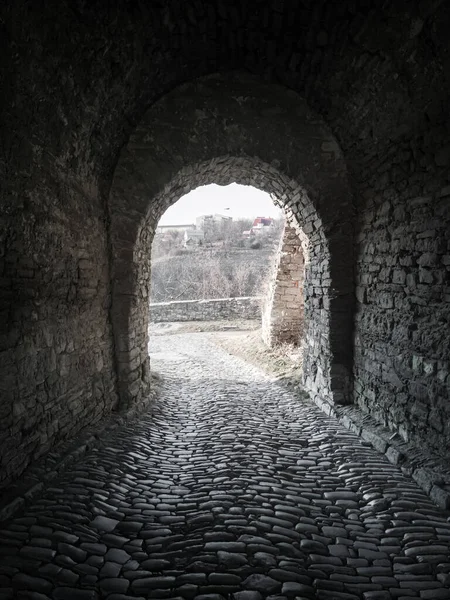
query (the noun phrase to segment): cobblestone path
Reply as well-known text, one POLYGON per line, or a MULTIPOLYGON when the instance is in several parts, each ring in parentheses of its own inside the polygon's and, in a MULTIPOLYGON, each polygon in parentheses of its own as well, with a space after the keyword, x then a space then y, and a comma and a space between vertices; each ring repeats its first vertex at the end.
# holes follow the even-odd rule
POLYGON ((450 561, 450 515, 436 508, 422 490, 376 451, 309 404, 274 383, 257 370, 213 345, 206 334, 164 336, 152 340, 153 367, 167 376, 159 400, 149 415, 116 433, 100 447, 81 458, 73 468, 47 487, 45 494, 4 527, 0 534, 0 598, 72 600, 147 598, 212 600, 229 599, 240 600, 281 599, 366 600, 449 599, 450 561))

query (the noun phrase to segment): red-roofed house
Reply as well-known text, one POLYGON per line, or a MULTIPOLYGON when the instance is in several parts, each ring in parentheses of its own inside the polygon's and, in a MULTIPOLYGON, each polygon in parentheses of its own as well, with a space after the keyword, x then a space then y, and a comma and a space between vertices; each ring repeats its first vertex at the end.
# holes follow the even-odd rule
POLYGON ((257 217, 254 221, 251 230, 256 235, 264 234, 268 233, 272 231, 274 226, 274 222, 273 218, 257 217))

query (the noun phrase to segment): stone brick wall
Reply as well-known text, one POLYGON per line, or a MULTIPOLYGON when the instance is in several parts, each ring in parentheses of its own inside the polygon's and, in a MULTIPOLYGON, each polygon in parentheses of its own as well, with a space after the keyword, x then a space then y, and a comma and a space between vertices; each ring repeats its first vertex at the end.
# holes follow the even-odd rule
POLYGON ((303 228, 311 244, 310 268, 305 281, 305 384, 316 399, 350 398, 349 375, 353 368, 355 401, 379 420, 443 454, 450 445, 449 404, 449 283, 448 276, 450 131, 449 2, 376 1, 258 2, 251 0, 152 3, 54 2, 34 3, 23 0, 4 0, 0 7, 0 219, 0 348, 2 480, 9 481, 36 455, 116 405, 115 373, 123 405, 145 394, 148 387, 146 270, 138 261, 149 256, 153 224, 166 206, 200 183, 239 181, 271 191, 303 228), (223 88, 210 106, 201 95, 209 91, 198 78, 243 68, 270 88, 270 102, 243 88, 223 88), (144 117, 160 98, 162 102, 147 128, 144 117), (240 107, 246 119, 227 114, 227 103, 240 107), (181 105, 174 89, 191 81, 181 105), (111 181, 123 147, 118 171, 110 199, 111 181), (356 304, 354 347, 351 335, 356 304), (146 168, 152 177, 139 179, 146 168), (297 93, 305 101, 293 105, 297 93), (359 283, 355 298, 353 274, 359 283))
POLYGON ((436 178, 431 185, 424 181, 411 186, 407 183, 409 179, 418 181, 417 176, 408 174, 408 155, 412 159, 412 153, 404 150, 405 163, 385 169, 388 165, 380 159, 380 169, 390 186, 375 193, 368 189, 368 199, 362 218, 358 239, 357 305, 355 347, 355 400, 360 407, 407 440, 414 440, 444 454, 450 446, 450 328, 449 324, 450 280, 450 186, 446 185, 435 190, 436 178), (421 195, 409 197, 415 191, 421 195))
POLYGON ((7 233, 2 246, 6 251, 2 258, 2 324, 0 338, 1 367, 0 372, 0 489, 9 484, 30 462, 43 454, 59 441, 72 437, 88 423, 95 423, 117 405, 114 370, 114 359, 108 310, 109 272, 106 235, 101 218, 102 212, 94 197, 87 198, 71 189, 66 190, 64 215, 58 209, 58 197, 64 185, 63 174, 51 177, 36 165, 30 164, 30 177, 21 182, 22 201, 15 206, 7 233))
POLYGON ((268 286, 268 293, 263 305, 262 324, 262 336, 265 343, 270 347, 278 344, 287 343, 300 344, 303 330, 304 312, 304 286, 305 264, 301 241, 295 229, 286 224, 273 268, 273 274, 268 286))
POLYGON ((224 298, 203 300, 177 301, 150 304, 150 321, 155 323, 176 321, 209 321, 235 319, 259 319, 261 316, 261 298, 257 297, 237 297, 233 298, 224 298))

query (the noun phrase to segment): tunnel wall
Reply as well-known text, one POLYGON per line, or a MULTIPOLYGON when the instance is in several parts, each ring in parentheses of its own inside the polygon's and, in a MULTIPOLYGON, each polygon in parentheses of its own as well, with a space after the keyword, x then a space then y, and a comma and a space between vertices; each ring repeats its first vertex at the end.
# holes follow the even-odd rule
POLYGON ((2 258, 2 299, 0 348, 0 488, 8 484, 32 461, 47 451, 57 442, 73 436, 88 423, 95 423, 116 404, 113 352, 108 310, 109 296, 109 270, 106 237, 101 208, 96 198, 70 186, 63 176, 49 176, 37 165, 32 165, 30 177, 15 183, 14 192, 21 200, 11 206, 12 217, 2 247, 6 250, 2 258))
POLYGON ((201 3, 170 1, 165 3, 89 2, 4 0, 0 7, 0 188, 1 342, 0 467, 3 484, 19 474, 31 459, 115 405, 113 342, 109 321, 110 292, 106 268, 110 260, 106 200, 120 150, 149 107, 177 85, 207 74, 242 68, 263 79, 296 91, 330 128, 342 149, 349 175, 357 217, 344 227, 356 226, 356 303, 354 358, 354 401, 365 411, 424 446, 445 454, 450 445, 448 322, 449 318, 449 139, 450 70, 449 43, 450 4, 444 2, 372 1, 258 3, 241 0, 201 3))
MULTIPOLYGON (((421 151, 413 144, 403 143, 395 148, 390 157, 379 158, 376 162, 378 178, 372 174, 372 185, 361 186, 362 193, 367 199, 360 211, 356 292, 357 300, 354 371, 355 375, 355 400, 360 407, 407 440, 411 440, 444 454, 450 449, 450 278, 450 189, 447 170, 443 170, 443 163, 450 158, 450 146, 437 151, 421 146, 421 151)), ((442 133, 435 132, 438 139, 442 133)))

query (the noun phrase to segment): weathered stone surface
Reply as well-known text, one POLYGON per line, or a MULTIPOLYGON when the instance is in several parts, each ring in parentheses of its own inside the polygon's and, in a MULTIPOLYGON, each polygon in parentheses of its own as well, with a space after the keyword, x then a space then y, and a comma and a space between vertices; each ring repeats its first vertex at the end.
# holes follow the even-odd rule
POLYGON ((273 268, 273 272, 268 291, 263 307, 262 324, 262 334, 264 342, 270 347, 277 344, 290 343, 298 346, 301 341, 304 317, 304 297, 303 288, 308 248, 308 240, 301 230, 297 231, 294 224, 291 226, 287 223, 285 227, 273 268))
POLYGON ((176 322, 183 321, 206 321, 240 319, 259 319, 261 315, 261 298, 257 297, 234 297, 232 298, 223 298, 203 300, 178 301, 155 303, 151 303, 149 307, 150 313, 150 320, 155 323, 172 321, 176 322))
POLYGON ((362 440, 325 415, 308 399, 299 400, 296 394, 215 344, 210 334, 156 336, 152 341, 154 366, 164 374, 160 394, 147 414, 100 438, 98 447, 81 458, 51 483, 44 484, 44 493, 0 530, 0 587, 13 590, 8 597, 29 598, 31 592, 50 598, 90 600, 144 598, 192 600, 196 598, 254 600, 265 598, 366 598, 372 600, 401 597, 400 592, 414 597, 445 598, 450 570, 450 526, 448 511, 438 510, 418 484, 362 440), (121 518, 120 522, 102 514, 92 517, 100 508, 121 518), (101 477, 102 493, 92 492, 92 483, 101 477), (358 507, 343 508, 338 502, 354 502, 358 507))
POLYGON ((38 11, 23 0, 4 0, 1 9, 2 70, 1 137, 1 333, 0 482, 6 487, 37 457, 117 407, 146 397, 150 383, 147 350, 148 252, 154 226, 162 210, 196 185, 239 181, 272 192, 309 238, 310 262, 305 271, 305 386, 325 408, 352 398, 362 409, 403 437, 444 454, 450 445, 449 371, 449 137, 448 3, 315 2, 313 7, 307 3, 275 2, 259 6, 249 1, 141 3, 134 11, 122 0, 111 11, 108 3, 81 3, 75 14, 66 0, 56 15, 51 4, 38 11), (247 75, 226 79, 232 69, 245 69, 247 75))

